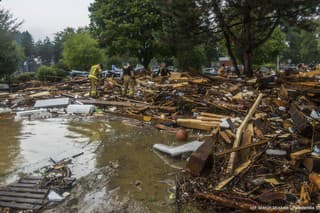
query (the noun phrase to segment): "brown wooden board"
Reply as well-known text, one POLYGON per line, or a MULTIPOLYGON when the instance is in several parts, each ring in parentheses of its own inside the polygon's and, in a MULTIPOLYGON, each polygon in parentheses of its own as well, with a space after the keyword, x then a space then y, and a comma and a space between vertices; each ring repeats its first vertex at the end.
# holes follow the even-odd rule
POLYGON ((48 189, 44 189, 30 188, 23 188, 19 187, 18 189, 18 187, 8 186, 8 190, 7 188, 8 191, 25 192, 38 193, 42 194, 46 194, 48 191, 48 189))
POLYGON ((42 180, 43 178, 44 177, 32 176, 27 176, 29 177, 24 177, 20 180, 42 180))
POLYGON ((25 198, 14 197, 4 196, 0 196, 0 201, 9 202, 22 203, 37 204, 41 205, 45 202, 44 201, 43 199, 39 199, 25 198))
POLYGON ((31 179, 23 179, 19 180, 19 183, 26 184, 38 184, 42 181, 41 180, 31 179))
POLYGON ((6 202, 0 201, 0 206, 2 207, 6 207, 16 209, 27 209, 38 210, 43 206, 41 205, 37 205, 22 203, 6 202))
POLYGON ((27 184, 19 183, 16 183, 9 185, 14 187, 21 188, 19 187, 23 188, 37 188, 37 184, 27 184))
POLYGON ((31 192, 24 193, 26 192, 14 192, 10 191, 0 190, 0 196, 9 196, 16 197, 33 198, 44 199, 46 195, 46 194, 30 193, 31 192))

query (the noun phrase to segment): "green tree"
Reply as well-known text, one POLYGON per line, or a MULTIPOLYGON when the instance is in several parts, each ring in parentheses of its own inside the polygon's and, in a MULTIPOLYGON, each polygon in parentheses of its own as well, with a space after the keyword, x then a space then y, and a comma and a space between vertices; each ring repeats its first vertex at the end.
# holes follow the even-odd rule
POLYGON ((140 63, 146 68, 147 68, 151 60, 154 56, 158 47, 155 37, 157 32, 161 31, 161 20, 160 13, 154 2, 156 1, 148 0, 142 0, 138 1, 134 0, 129 0, 125 1, 121 0, 97 0, 89 7, 91 22, 91 28, 95 34, 99 39, 101 45, 106 48, 109 56, 116 55, 126 55, 138 58, 140 63))
POLYGON ((23 59, 24 55, 23 53, 23 49, 19 46, 17 44, 13 39, 11 34, 1 29, 0 30, 0 77, 7 77, 14 72, 15 72, 19 64, 23 59))
POLYGON ((319 23, 319 19, 314 21, 319 24, 312 30, 306 30, 295 27, 291 27, 291 26, 286 29, 286 34, 288 47, 284 55, 286 60, 291 60, 293 64, 304 63, 320 63, 320 41, 319 34, 320 28, 319 23))
POLYGON ((102 50, 98 48, 98 43, 95 39, 91 37, 89 33, 77 33, 67 38, 63 45, 63 61, 69 68, 73 69, 84 70, 88 70, 92 64, 102 63, 104 59, 104 55, 102 50))
POLYGON ((301 62, 301 45, 302 41, 301 34, 301 29, 299 29, 296 27, 290 27, 286 32, 286 38, 288 46, 284 54, 284 58, 287 60, 291 60, 292 63, 296 64, 301 62))
POLYGON ((56 64, 59 63, 62 58, 63 47, 63 43, 71 36, 75 34, 75 33, 88 32, 88 29, 84 28, 80 28, 76 29, 69 27, 61 31, 56 33, 53 40, 53 57, 54 61, 56 64))
POLYGON ((8 10, 0 9, 0 77, 7 77, 14 72, 15 72, 19 64, 22 60, 24 56, 22 48, 18 46, 14 39, 13 33, 16 32, 17 28, 22 24, 16 20, 18 19, 13 18, 13 17, 8 10))
POLYGON ((204 47, 212 46, 212 35, 208 36, 205 36, 202 31, 201 26, 203 20, 201 20, 202 11, 196 1, 184 0, 159 0, 158 4, 161 9, 163 20, 163 30, 160 35, 161 42, 170 50, 166 52, 173 55, 177 60, 179 68, 183 70, 197 69, 199 70, 206 59, 206 50, 204 47))
POLYGON ((242 51, 241 52, 241 61, 244 65, 245 69, 245 74, 249 76, 253 75, 252 65, 253 51, 266 42, 276 28, 284 22, 299 26, 304 25, 309 25, 310 21, 310 18, 318 14, 319 0, 298 1, 286 0, 281 1, 277 0, 262 1, 258 0, 213 0, 211 1, 205 1, 212 12, 207 14, 212 18, 210 27, 215 32, 222 32, 226 41, 229 53, 233 60, 235 65, 237 64, 233 52, 232 46, 242 51))
POLYGON ((307 64, 320 62, 320 53, 319 42, 319 38, 317 38, 317 34, 315 32, 311 33, 303 30, 301 33, 302 42, 301 43, 301 52, 300 50, 301 57, 301 61, 299 61, 307 64))
POLYGON ((54 47, 52 43, 48 37, 46 37, 43 41, 39 40, 40 41, 36 42, 35 47, 36 54, 41 60, 41 64, 47 65, 51 65, 52 61, 53 61, 54 47))
POLYGON ((268 63, 276 63, 277 56, 282 57, 287 47, 286 42, 286 37, 285 33, 282 32, 280 28, 276 28, 269 39, 263 44, 261 46, 254 50, 253 55, 253 64, 258 65, 260 65, 268 63))
POLYGON ((12 33, 17 32, 17 29, 21 26, 23 22, 22 21, 18 21, 18 19, 13 17, 13 16, 10 12, 10 11, 3 9, 5 8, 0 8, 0 27, 3 31, 12 33))
POLYGON ((23 32, 18 32, 16 35, 16 40, 19 45, 23 48, 25 56, 28 58, 32 58, 34 54, 34 41, 32 35, 27 31, 23 32))

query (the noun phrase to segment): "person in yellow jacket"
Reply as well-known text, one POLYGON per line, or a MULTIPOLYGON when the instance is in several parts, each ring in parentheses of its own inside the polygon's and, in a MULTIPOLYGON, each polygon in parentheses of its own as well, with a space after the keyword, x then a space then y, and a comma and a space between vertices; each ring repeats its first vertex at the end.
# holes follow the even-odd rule
POLYGON ((97 65, 93 65, 90 70, 88 77, 90 80, 91 85, 90 92, 90 96, 92 97, 97 98, 98 94, 97 87, 98 89, 99 82, 102 75, 103 64, 98 64, 97 65))
POLYGON ((129 92, 128 96, 131 98, 135 97, 134 96, 135 88, 135 72, 130 63, 127 63, 125 67, 123 69, 122 78, 124 81, 124 89, 122 95, 125 96, 127 95, 127 91, 129 87, 129 92))

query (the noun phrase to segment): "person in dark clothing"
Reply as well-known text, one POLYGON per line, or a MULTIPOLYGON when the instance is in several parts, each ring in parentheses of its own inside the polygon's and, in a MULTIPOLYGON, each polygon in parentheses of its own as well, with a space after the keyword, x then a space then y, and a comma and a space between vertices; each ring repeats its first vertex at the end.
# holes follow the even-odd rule
POLYGON ((135 83, 135 72, 133 68, 130 64, 131 63, 127 63, 125 67, 123 69, 123 75, 122 77, 124 81, 124 89, 122 95, 125 96, 127 95, 127 91, 129 87, 129 97, 134 97, 135 83))
POLYGON ((157 74, 158 76, 165 77, 169 77, 171 74, 169 70, 167 68, 165 63, 161 63, 160 69, 159 70, 157 74))

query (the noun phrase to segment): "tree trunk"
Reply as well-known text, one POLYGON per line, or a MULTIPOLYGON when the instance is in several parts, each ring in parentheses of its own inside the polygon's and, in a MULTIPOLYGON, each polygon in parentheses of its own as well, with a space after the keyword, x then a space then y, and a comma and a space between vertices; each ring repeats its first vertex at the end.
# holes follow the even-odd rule
POLYGON ((247 77, 251 77, 253 76, 252 63, 252 45, 251 26, 251 21, 250 10, 247 10, 243 20, 244 39, 245 42, 243 50, 243 54, 244 70, 245 74, 247 77))
POLYGON ((144 67, 145 70, 149 70, 149 67, 148 67, 151 61, 151 59, 148 54, 149 53, 146 53, 142 55, 141 55, 138 54, 137 56, 140 64, 141 63, 144 67))
POLYGON ((231 59, 237 75, 238 75, 239 77, 240 73, 236 59, 235 55, 234 55, 232 50, 230 38, 226 31, 224 31, 225 41, 226 39, 226 45, 228 52, 229 55, 231 59))
POLYGON ((251 77, 253 76, 252 59, 252 50, 250 50, 250 47, 249 49, 245 49, 243 52, 243 57, 244 67, 244 71, 246 76, 251 77))
POLYGON ((142 64, 143 65, 145 70, 149 70, 149 67, 148 66, 151 60, 144 60, 142 64))

